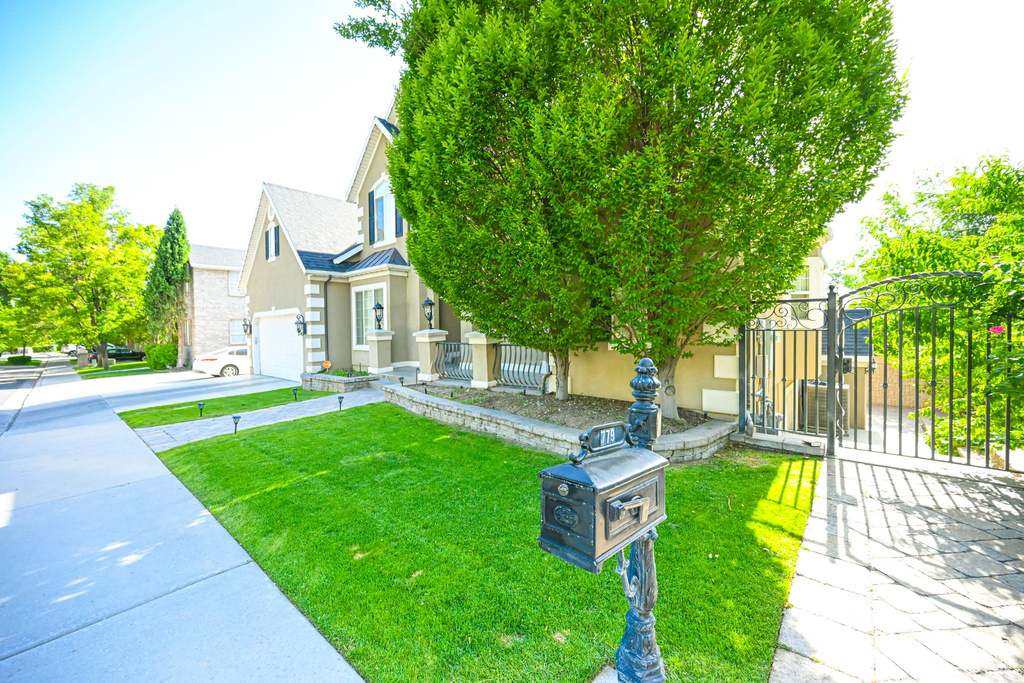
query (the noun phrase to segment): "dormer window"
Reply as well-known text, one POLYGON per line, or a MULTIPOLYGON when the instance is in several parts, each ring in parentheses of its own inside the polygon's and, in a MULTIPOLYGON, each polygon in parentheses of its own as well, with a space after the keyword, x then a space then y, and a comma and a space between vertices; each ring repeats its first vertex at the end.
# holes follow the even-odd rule
POLYGON ((395 203, 395 198, 391 187, 389 178, 385 176, 368 195, 368 214, 369 244, 376 245, 392 243, 403 235, 403 221, 395 203))

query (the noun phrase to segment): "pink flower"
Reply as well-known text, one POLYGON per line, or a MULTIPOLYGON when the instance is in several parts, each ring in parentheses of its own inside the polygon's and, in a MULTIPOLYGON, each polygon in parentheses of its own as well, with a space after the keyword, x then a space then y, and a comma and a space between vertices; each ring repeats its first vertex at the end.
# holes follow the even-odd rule
POLYGON ((1003 326, 992 326, 988 331, 992 334, 998 335, 1003 334, 1007 329, 1003 326))

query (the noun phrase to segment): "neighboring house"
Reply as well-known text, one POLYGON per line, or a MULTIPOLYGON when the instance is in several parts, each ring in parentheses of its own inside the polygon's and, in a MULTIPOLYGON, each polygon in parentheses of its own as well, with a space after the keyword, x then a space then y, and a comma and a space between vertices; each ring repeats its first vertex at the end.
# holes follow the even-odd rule
POLYGON ((240 278, 245 252, 241 250, 191 244, 190 267, 190 280, 186 285, 186 297, 187 313, 180 333, 184 342, 185 364, 190 365, 197 355, 214 351, 227 346, 243 346, 247 343, 242 324, 246 316, 245 294, 240 290, 240 278))
MULTIPOLYGON (((493 343, 460 319, 454 309, 427 290, 407 259, 405 222, 396 207, 387 168, 386 150, 398 132, 393 108, 387 118, 375 118, 344 201, 265 183, 242 274, 253 325, 252 339, 254 372, 297 380, 302 372, 316 372, 327 359, 335 367, 392 371, 402 368, 417 368, 420 374, 433 377, 441 368, 478 386, 491 386, 517 374, 543 378, 551 369, 542 354, 505 346, 481 357, 480 347, 493 343), (420 367, 420 352, 413 334, 427 327, 420 304, 428 297, 435 301, 434 327, 448 334, 437 368, 420 367), (382 329, 392 331, 389 359, 371 358, 370 350, 374 328, 373 306, 379 303, 383 309, 382 329), (300 314, 307 324, 305 336, 300 336, 294 323, 300 314), (486 357, 486 368, 473 367, 473 358, 486 357)), ((724 417, 738 415, 738 345, 691 347, 694 357, 680 362, 676 372, 680 406, 724 417)), ((570 366, 569 393, 632 401, 628 387, 636 363, 606 342, 593 351, 574 356, 570 366)), ((819 248, 807 258, 808 271, 797 280, 793 297, 824 296, 823 263, 819 248)))

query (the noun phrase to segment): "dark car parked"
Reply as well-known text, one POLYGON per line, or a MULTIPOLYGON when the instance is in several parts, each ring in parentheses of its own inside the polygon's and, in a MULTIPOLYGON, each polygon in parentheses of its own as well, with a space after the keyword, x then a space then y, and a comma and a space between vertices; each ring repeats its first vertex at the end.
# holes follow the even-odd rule
MULTIPOLYGON (((107 349, 108 359, 113 362, 128 361, 140 361, 144 360, 146 356, 144 352, 132 350, 126 347, 108 344, 107 349)), ((98 354, 95 348, 89 355, 89 361, 97 361, 98 354)))

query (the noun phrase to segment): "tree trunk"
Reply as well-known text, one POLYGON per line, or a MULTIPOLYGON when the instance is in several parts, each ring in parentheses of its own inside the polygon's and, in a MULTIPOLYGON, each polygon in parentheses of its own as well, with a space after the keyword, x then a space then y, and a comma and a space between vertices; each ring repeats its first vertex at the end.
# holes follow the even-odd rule
POLYGON ((97 358, 97 364, 102 367, 105 371, 110 369, 107 347, 107 342, 103 341, 98 345, 97 358))
POLYGON ((678 419, 679 415, 675 377, 675 372, 679 359, 679 355, 673 355, 655 363, 658 369, 658 377, 661 381, 660 398, 659 402, 663 418, 672 419, 678 419))
POLYGON ((556 400, 566 400, 569 398, 568 385, 568 377, 570 361, 569 353, 565 351, 558 351, 551 354, 554 358, 555 362, 556 390, 555 396, 556 400))

